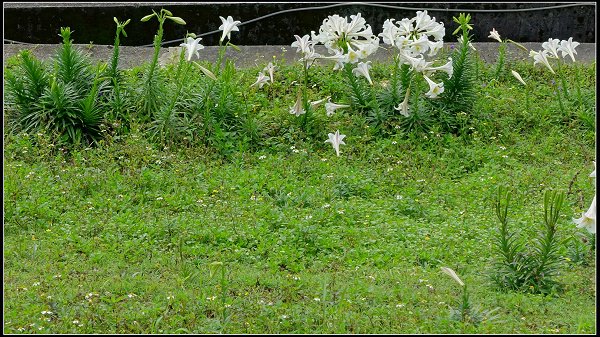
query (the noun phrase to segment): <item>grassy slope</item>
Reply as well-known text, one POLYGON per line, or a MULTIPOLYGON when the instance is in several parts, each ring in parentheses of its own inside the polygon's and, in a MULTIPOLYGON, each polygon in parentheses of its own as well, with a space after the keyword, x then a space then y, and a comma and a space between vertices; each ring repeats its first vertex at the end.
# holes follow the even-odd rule
MULTIPOLYGON (((592 180, 586 176, 593 168, 595 130, 557 112, 557 105, 545 88, 548 80, 541 69, 517 64, 520 73, 536 83, 531 111, 525 111, 523 93, 512 78, 495 84, 484 78, 471 137, 460 138, 438 134, 399 136, 379 140, 349 132, 339 158, 327 144, 280 141, 278 150, 269 149, 256 153, 238 153, 225 163, 203 149, 161 149, 136 132, 93 149, 80 149, 67 158, 44 143, 46 136, 6 136, 4 158, 4 331, 9 333, 21 328, 33 332, 66 333, 312 333, 595 333, 595 258, 578 258, 572 251, 582 244, 572 219, 588 208, 594 192, 592 180), (510 210, 511 224, 526 236, 534 234, 543 222, 543 190, 553 188, 570 192, 559 223, 561 238, 577 238, 561 247, 566 260, 560 279, 566 289, 556 297, 499 292, 489 282, 492 234, 497 224, 491 205, 498 184, 507 184, 518 191, 510 210), (496 319, 477 326, 450 321, 448 305, 456 306, 461 293, 455 283, 438 269, 442 266, 452 267, 470 287, 473 301, 483 309, 499 308, 496 319)), ((595 72, 591 65, 585 68, 584 93, 587 104, 594 104, 595 72)), ((288 119, 287 103, 284 99, 264 108, 288 119)), ((255 72, 248 69, 249 85, 255 72)))

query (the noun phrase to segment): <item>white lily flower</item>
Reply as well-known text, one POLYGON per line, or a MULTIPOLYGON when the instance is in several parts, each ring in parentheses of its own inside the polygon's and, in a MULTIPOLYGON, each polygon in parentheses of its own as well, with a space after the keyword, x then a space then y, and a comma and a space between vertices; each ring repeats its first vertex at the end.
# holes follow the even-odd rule
POLYGON ((264 74, 263 72, 259 72, 258 76, 257 81, 250 86, 251 87, 258 85, 260 89, 261 87, 262 89, 263 85, 269 82, 269 77, 264 74))
POLYGON ((428 54, 429 57, 432 57, 436 55, 438 51, 442 49, 443 45, 443 40, 438 40, 440 41, 435 41, 433 42, 429 41, 429 48, 430 52, 428 54))
POLYGON ((408 37, 412 35, 416 35, 416 32, 413 26, 413 22, 415 21, 415 18, 410 19, 406 18, 401 19, 403 20, 396 22, 398 23, 399 33, 400 34, 406 37, 408 37))
POLYGON ((349 49, 348 54, 345 55, 348 56, 341 60, 344 60, 350 63, 355 63, 359 61, 360 55, 358 52, 351 49, 349 49))
POLYGON ((361 59, 365 59, 366 58, 370 55, 376 52, 379 46, 379 40, 378 38, 374 38, 368 42, 360 44, 358 50, 359 48, 358 52, 359 54, 361 59))
POLYGON ((421 37, 420 38, 409 43, 408 46, 415 55, 418 55, 427 52, 430 46, 430 41, 427 35, 421 35, 421 37))
POLYGON ((199 50, 203 49, 205 47, 204 46, 200 44, 200 40, 202 40, 202 38, 197 38, 195 39, 191 37, 187 37, 184 41, 187 41, 185 42, 180 44, 180 46, 185 48, 186 50, 186 60, 189 62, 192 58, 194 54, 197 58, 199 58, 199 50))
POLYGON ((443 82, 437 83, 434 82, 426 76, 424 74, 424 77, 428 83, 430 87, 430 89, 425 95, 429 98, 433 99, 438 97, 438 95, 444 92, 444 89, 443 82))
POLYGON ((383 27, 383 32, 378 35, 382 38, 384 43, 393 46, 395 45, 396 36, 399 35, 399 28, 392 22, 396 19, 391 18, 393 19, 388 19, 384 22, 383 27))
POLYGON ((592 203, 587 211, 588 212, 583 213, 581 218, 577 219, 572 220, 577 224, 577 228, 583 228, 587 229, 589 233, 596 234, 596 196, 594 196, 592 203))
POLYGON ((553 70, 548 61, 547 56, 548 51, 547 50, 543 50, 539 52, 538 52, 531 50, 530 53, 530 57, 534 57, 534 65, 538 63, 542 63, 543 64, 554 74, 555 74, 554 70, 553 70))
POLYGON ((297 96, 297 100, 294 106, 290 108, 290 114, 293 114, 297 116, 298 117, 301 115, 306 113, 306 112, 303 108, 302 96, 299 91, 297 96))
POLYGON ((415 16, 414 21, 415 30, 420 30, 425 29, 425 28, 430 26, 432 22, 435 22, 435 20, 432 20, 430 16, 427 14, 427 10, 423 10, 425 11, 417 11, 415 16))
POLYGON ((348 54, 343 54, 343 52, 338 50, 334 55, 325 57, 321 57, 321 58, 335 61, 336 63, 334 66, 333 70, 337 70, 342 69, 345 63, 348 63, 348 54))
POLYGON ((524 85, 526 85, 526 84, 522 78, 519 73, 513 70, 511 70, 512 75, 520 82, 524 85))
POLYGON ((450 268, 446 267, 441 267, 442 271, 451 277, 458 283, 462 286, 464 286, 464 283, 458 276, 455 272, 455 271, 450 268))
POLYGON ((409 107, 408 103, 410 92, 410 88, 408 88, 406 93, 405 96, 404 101, 400 103, 397 107, 394 107, 396 111, 397 109, 403 116, 408 117, 410 116, 409 111, 410 108, 409 107))
POLYGON ((324 142, 330 142, 335 150, 338 157, 340 155, 339 148, 340 145, 346 145, 343 140, 343 138, 347 136, 346 135, 340 134, 338 129, 335 133, 328 133, 328 135, 329 139, 324 142))
POLYGON ((445 72, 448 74, 449 78, 451 78, 453 74, 453 67, 452 58, 448 58, 449 62, 441 66, 435 67, 429 67, 425 69, 425 73, 432 73, 432 72, 440 70, 445 72))
POLYGON ((413 57, 408 54, 410 53, 402 52, 402 50, 399 54, 400 58, 403 62, 403 63, 408 64, 411 66, 411 70, 413 70, 417 72, 422 72, 428 69, 432 62, 426 62, 422 55, 419 56, 421 57, 413 57))
POLYGON ((443 38, 445 35, 445 29, 444 24, 440 22, 439 24, 435 22, 435 17, 432 23, 434 23, 430 26, 428 28, 424 33, 425 34, 433 37, 435 41, 444 43, 443 42, 443 38))
POLYGON ((351 20, 349 23, 347 18, 341 17, 337 14, 330 16, 324 20, 320 28, 318 36, 312 33, 312 37, 314 41, 322 43, 328 50, 332 54, 341 51, 355 49, 360 49, 366 43, 370 43, 374 44, 378 38, 373 35, 370 25, 366 24, 366 21, 359 12, 357 15, 350 15, 351 20))
POLYGON ((330 101, 325 104, 326 112, 327 116, 330 116, 334 114, 335 112, 335 110, 342 108, 346 108, 350 107, 350 105, 340 104, 333 103, 330 101))
POLYGON ((437 23, 434 18, 430 17, 426 11, 418 11, 415 17, 411 19, 406 18, 395 22, 391 19, 385 21, 383 27, 383 33, 378 35, 383 38, 383 42, 398 48, 401 52, 410 54, 410 56, 417 57, 430 50, 429 56, 433 56, 440 50, 443 45, 443 38, 445 34, 445 29, 443 23, 437 23), (435 41, 430 41, 431 37, 435 41))
POLYGON ((571 58, 574 63, 575 61, 574 54, 578 54, 575 50, 575 48, 581 43, 575 42, 577 41, 572 41, 572 37, 571 37, 567 40, 563 40, 560 42, 560 46, 557 48, 562 52, 562 56, 563 58, 568 54, 571 58))
POLYGON ((503 42, 498 32, 497 32, 494 27, 491 32, 490 30, 490 35, 488 37, 496 40, 502 43, 503 42))
POLYGON ((269 62, 265 68, 262 70, 269 73, 269 77, 272 84, 274 80, 274 72, 277 68, 278 67, 274 66, 272 62, 269 62))
POLYGON ((226 35, 229 41, 230 40, 230 36, 232 31, 239 31, 239 29, 237 26, 242 22, 240 21, 234 21, 232 17, 233 16, 228 16, 227 19, 226 19, 221 16, 218 17, 222 20, 222 24, 218 29, 223 31, 222 38, 221 36, 220 42, 222 42, 225 38, 226 35))
POLYGON ((301 37, 297 35, 294 35, 297 41, 294 42, 290 45, 297 48, 297 52, 301 53, 304 56, 298 61, 310 61, 320 57, 319 53, 316 53, 314 49, 315 41, 310 41, 310 35, 305 35, 301 37))
POLYGON ((550 56, 555 58, 559 58, 558 52, 560 41, 559 39, 554 39, 550 38, 547 42, 542 43, 542 48, 547 51, 550 55, 550 56))
POLYGON ((290 45, 293 47, 297 47, 297 52, 303 53, 304 54, 309 53, 311 48, 314 44, 315 43, 310 41, 310 36, 305 34, 302 38, 298 35, 294 35, 295 39, 297 40, 290 45))
POLYGON ((366 78, 370 85, 374 85, 370 77, 369 72, 371 60, 366 62, 360 62, 355 69, 351 70, 353 71, 351 72, 357 76, 363 76, 366 78))

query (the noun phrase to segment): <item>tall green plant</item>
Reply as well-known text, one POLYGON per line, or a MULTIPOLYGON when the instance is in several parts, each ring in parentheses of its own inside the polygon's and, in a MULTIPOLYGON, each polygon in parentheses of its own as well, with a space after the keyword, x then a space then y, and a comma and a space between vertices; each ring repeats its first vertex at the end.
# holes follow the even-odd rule
POLYGON ((119 22, 115 16, 113 19, 117 26, 116 28, 113 52, 110 65, 108 69, 108 77, 110 77, 112 89, 110 94, 109 103, 108 118, 112 120, 118 120, 124 117, 125 107, 125 102, 121 88, 121 74, 118 68, 120 45, 120 36, 128 37, 124 27, 132 20, 129 19, 124 22, 119 22))
POLYGON ((50 75, 43 63, 34 57, 29 50, 24 50, 19 53, 19 59, 17 68, 6 71, 4 77, 6 85, 5 89, 7 108, 6 112, 7 116, 7 125, 11 131, 15 132, 26 131, 39 128, 45 122, 43 114, 40 113, 39 102, 41 97, 50 84, 50 75))
POLYGON ((460 124, 457 119, 457 114, 462 112, 470 116, 472 112, 476 96, 474 69, 474 65, 469 44, 472 37, 469 32, 473 29, 470 23, 471 16, 468 14, 460 13, 458 18, 453 17, 454 22, 458 23, 459 27, 452 33, 456 35, 460 32, 460 41, 459 48, 453 52, 452 57, 453 75, 444 80, 444 85, 445 91, 440 100, 436 101, 437 109, 439 115, 437 116, 443 127, 448 131, 454 132, 460 129, 460 124))
POLYGON ((62 44, 54 60, 55 64, 55 75, 56 79, 64 83, 70 83, 74 88, 79 96, 83 96, 87 93, 93 80, 93 74, 90 70, 91 64, 90 60, 81 52, 74 48, 71 38, 71 31, 69 27, 61 27, 62 44))
POLYGON ((142 22, 148 22, 152 17, 156 17, 159 23, 159 27, 157 32, 153 39, 154 49, 153 57, 148 69, 143 78, 142 89, 139 96, 139 106, 142 114, 141 118, 143 122, 151 119, 152 114, 157 112, 160 108, 160 105, 165 98, 165 94, 160 74, 157 70, 158 61, 164 31, 163 26, 167 18, 178 24, 185 25, 185 21, 178 17, 174 17, 172 13, 165 9, 160 9, 162 10, 158 13, 153 10, 153 13, 146 16, 141 19, 142 22))
POLYGON ((99 65, 95 74, 89 59, 80 51, 74 48, 71 38, 71 31, 69 27, 61 27, 62 44, 54 57, 54 68, 52 72, 48 71, 42 63, 34 58, 30 53, 25 51, 20 54, 20 66, 16 72, 9 72, 6 77, 10 105, 15 111, 12 115, 15 121, 10 123, 19 131, 46 131, 59 137, 58 140, 65 145, 80 143, 88 144, 99 139, 100 135, 99 127, 103 119, 103 112, 98 98, 106 79, 101 75, 104 71, 104 65, 99 65))
POLYGON ((561 243, 557 236, 557 224, 559 217, 559 213, 564 201, 564 193, 546 191, 544 195, 544 220, 545 226, 537 238, 533 239, 531 244, 526 245, 517 234, 509 230, 507 215, 511 195, 506 188, 500 187, 495 203, 496 216, 500 222, 500 226, 495 236, 495 251, 498 256, 494 263, 494 268, 492 276, 493 281, 502 289, 547 294, 555 290, 559 285, 555 279, 560 270, 561 260, 558 250, 561 243))

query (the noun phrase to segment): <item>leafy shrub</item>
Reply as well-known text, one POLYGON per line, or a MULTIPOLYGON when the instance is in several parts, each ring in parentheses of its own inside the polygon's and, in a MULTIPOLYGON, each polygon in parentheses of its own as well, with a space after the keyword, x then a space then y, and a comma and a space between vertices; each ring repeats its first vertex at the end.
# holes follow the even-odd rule
POLYGON ((54 59, 54 69, 52 73, 46 69, 43 63, 37 60, 27 51, 21 52, 20 57, 21 63, 17 71, 8 75, 6 79, 9 103, 15 110, 10 114, 11 124, 16 131, 32 131, 45 130, 56 136, 61 143, 67 144, 92 143, 97 141, 101 135, 100 128, 103 118, 103 114, 100 107, 99 94, 103 87, 105 81, 101 74, 103 70, 103 64, 98 65, 95 73, 90 61, 78 50, 73 47, 70 28, 61 28, 62 44, 54 59))

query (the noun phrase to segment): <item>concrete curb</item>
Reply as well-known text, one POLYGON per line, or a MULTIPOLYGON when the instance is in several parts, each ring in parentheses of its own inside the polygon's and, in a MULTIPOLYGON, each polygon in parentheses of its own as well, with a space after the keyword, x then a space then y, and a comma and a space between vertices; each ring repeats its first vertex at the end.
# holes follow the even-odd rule
MULTIPOLYGON (((276 46, 239 46, 239 52, 231 48, 227 50, 226 57, 232 60, 237 67, 244 67, 263 66, 274 58, 279 59, 284 59, 289 63, 297 61, 299 57, 295 47, 278 45, 276 46)), ((119 67, 125 69, 135 67, 151 60, 154 48, 142 47, 120 46, 120 52, 119 67)), ((49 45, 43 44, 36 45, 4 44, 3 49, 4 66, 8 58, 17 54, 22 50, 29 49, 38 58, 42 60, 49 60, 55 55, 55 51, 61 45, 53 44, 49 45)), ((92 60, 109 62, 113 52, 113 46, 107 45, 86 45, 76 44, 75 46, 89 55, 92 60)), ((481 58, 487 63, 496 63, 499 43, 483 43, 472 43, 481 58)), ((576 49, 577 53, 576 58, 577 62, 590 64, 596 61, 596 43, 582 43, 576 49)), ((527 52, 511 44, 507 44, 507 60, 532 60, 527 52)), ((200 52, 201 60, 213 62, 217 59, 219 46, 207 46, 200 52)), ((161 48, 160 62, 164 64, 171 58, 176 55, 177 47, 161 48)), ((391 54, 383 50, 379 50, 369 58, 375 62, 391 62, 391 54)), ((541 43, 523 43, 522 45, 530 50, 542 50, 541 43)), ((328 55, 323 46, 317 46, 317 52, 328 55)), ((571 63, 570 58, 566 57, 565 62, 571 63)), ((452 46, 457 44, 446 43, 446 46, 452 46)))

